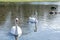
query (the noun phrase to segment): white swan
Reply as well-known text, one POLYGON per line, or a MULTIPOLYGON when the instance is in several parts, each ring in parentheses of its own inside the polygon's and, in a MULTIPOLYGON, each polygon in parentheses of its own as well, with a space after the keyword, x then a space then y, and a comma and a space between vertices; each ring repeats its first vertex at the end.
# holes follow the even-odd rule
POLYGON ((29 17, 28 23, 30 24, 28 25, 33 27, 34 25, 34 32, 37 32, 37 25, 38 21, 37 18, 33 17, 29 17))
POLYGON ((15 35, 19 37, 22 35, 22 31, 20 27, 19 28, 18 23, 19 19, 17 17, 15 21, 15 27, 14 25, 11 29, 11 34, 15 35))
POLYGON ((35 23, 39 22, 38 21, 35 17, 29 17, 29 18, 28 22, 35 23))

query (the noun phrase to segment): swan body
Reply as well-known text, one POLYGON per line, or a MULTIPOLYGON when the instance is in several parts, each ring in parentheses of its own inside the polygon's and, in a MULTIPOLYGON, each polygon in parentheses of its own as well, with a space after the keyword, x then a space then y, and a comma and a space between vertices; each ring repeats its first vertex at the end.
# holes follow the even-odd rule
POLYGON ((33 17, 29 17, 29 21, 27 22, 36 23, 39 21, 37 19, 33 17))
POLYGON ((11 32, 14 36, 15 35, 21 36, 22 35, 22 31, 20 27, 18 25, 16 30, 16 26, 14 26, 11 28, 11 32))
POLYGON ((22 35, 22 31, 20 27, 19 27, 17 23, 18 23, 18 18, 16 18, 16 22, 15 26, 12 26, 11 30, 11 34, 15 35, 20 37, 22 35))

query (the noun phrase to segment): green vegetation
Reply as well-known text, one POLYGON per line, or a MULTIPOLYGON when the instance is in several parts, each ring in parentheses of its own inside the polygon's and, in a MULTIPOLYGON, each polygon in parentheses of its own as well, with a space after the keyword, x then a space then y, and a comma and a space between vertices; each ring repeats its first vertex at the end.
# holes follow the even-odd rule
POLYGON ((40 2, 45 1, 60 1, 60 0, 4 0, 0 0, 0 2, 35 2, 35 1, 39 2, 40 1, 40 2))

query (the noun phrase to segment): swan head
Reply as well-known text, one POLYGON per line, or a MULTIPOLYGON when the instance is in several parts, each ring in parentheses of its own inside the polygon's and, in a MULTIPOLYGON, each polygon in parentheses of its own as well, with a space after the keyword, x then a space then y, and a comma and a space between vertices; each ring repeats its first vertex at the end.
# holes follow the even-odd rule
POLYGON ((17 23, 19 20, 18 18, 15 19, 17 23))

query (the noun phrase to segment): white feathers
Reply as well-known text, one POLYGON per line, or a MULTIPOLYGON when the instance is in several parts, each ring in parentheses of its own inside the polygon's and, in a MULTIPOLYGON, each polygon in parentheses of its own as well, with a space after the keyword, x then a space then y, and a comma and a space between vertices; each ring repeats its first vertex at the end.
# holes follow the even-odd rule
POLYGON ((22 35, 22 31, 20 27, 18 25, 18 23, 17 23, 19 19, 17 18, 15 19, 16 23, 15 21, 15 26, 12 26, 11 30, 11 34, 16 35, 19 37, 22 35))
POLYGON ((36 23, 39 21, 37 19, 33 17, 29 17, 29 21, 27 22, 36 23))
POLYGON ((20 27, 18 26, 14 26, 11 28, 11 32, 14 36, 15 35, 21 36, 22 35, 22 31, 20 27))
POLYGON ((19 20, 17 17, 16 20, 19 20))

